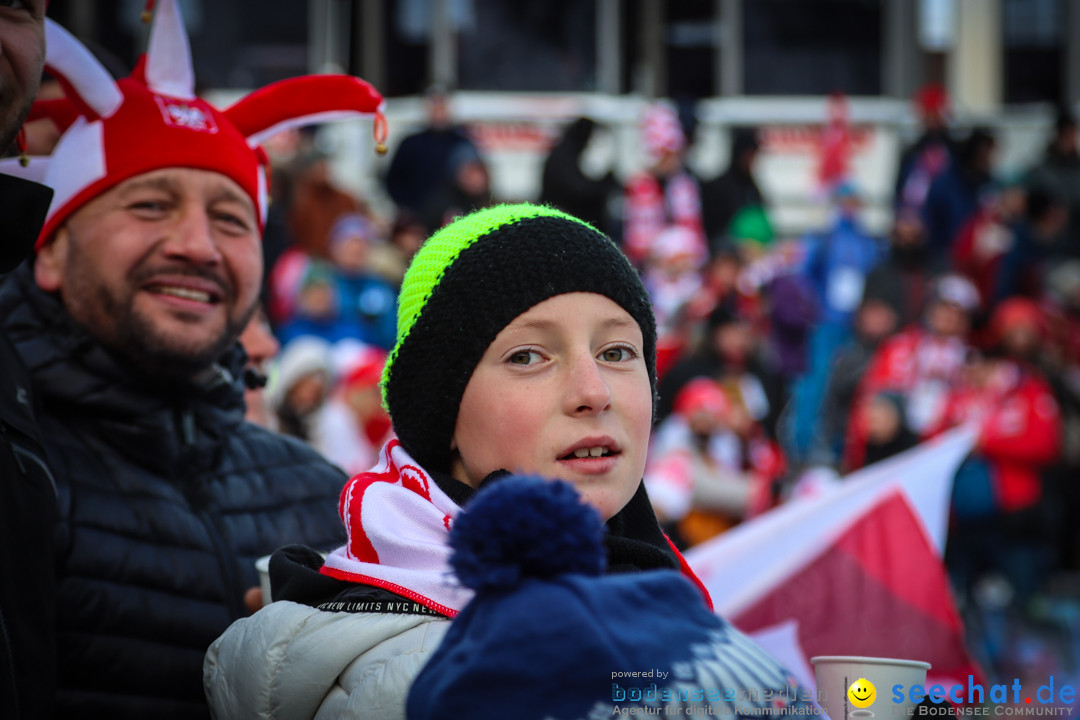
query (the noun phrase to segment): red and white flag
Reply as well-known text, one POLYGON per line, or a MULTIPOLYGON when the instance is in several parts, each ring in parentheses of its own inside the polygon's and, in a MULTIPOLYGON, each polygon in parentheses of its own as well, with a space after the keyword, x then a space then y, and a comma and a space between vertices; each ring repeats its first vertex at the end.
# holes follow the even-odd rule
POLYGON ((760 642, 808 686, 814 687, 809 658, 820 655, 855 655, 922 660, 931 663, 930 677, 947 683, 966 682, 968 674, 983 677, 965 649, 962 624, 942 560, 948 525, 949 499, 955 470, 974 445, 975 432, 961 428, 855 473, 807 497, 799 497, 686 552, 686 560, 708 588, 717 612, 760 642))

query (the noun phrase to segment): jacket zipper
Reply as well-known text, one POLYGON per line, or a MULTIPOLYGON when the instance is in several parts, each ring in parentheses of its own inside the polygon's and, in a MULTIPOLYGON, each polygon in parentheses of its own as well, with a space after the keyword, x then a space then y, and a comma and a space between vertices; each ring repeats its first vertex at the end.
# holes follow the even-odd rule
MULTIPOLYGON (((234 620, 245 616, 241 600, 244 590, 237 575, 234 562, 218 523, 217 514, 207 510, 200 497, 198 503, 197 514, 207 531, 216 555, 224 580, 225 599, 229 613, 234 620)), ((179 416, 179 426, 181 437, 183 462, 179 465, 185 469, 193 465, 197 429, 194 412, 189 402, 185 400, 179 416)), ((202 488, 197 487, 196 492, 201 494, 202 488)))
POLYGON ((238 619, 246 615, 242 606, 242 598, 245 588, 241 587, 240 581, 235 570, 234 562, 229 554, 223 537, 217 525, 215 516, 200 511, 200 517, 207 529, 216 552, 225 582, 225 599, 232 619, 238 619))
POLYGON ((39 467, 48 479, 52 488, 54 496, 58 496, 58 491, 55 479, 50 469, 44 460, 36 454, 18 445, 11 443, 14 456, 22 472, 26 474, 26 467, 21 460, 25 459, 39 467))
POLYGON ((25 447, 14 439, 10 426, 0 420, 0 435, 6 439, 6 443, 11 450, 13 459, 19 470, 24 475, 30 474, 24 461, 29 461, 38 467, 48 480, 53 491, 53 498, 59 497, 58 489, 55 477, 45 460, 37 453, 25 447))
MULTIPOLYGON (((15 441, 9 425, 0 421, 0 436, 4 437, 7 445, 11 449, 12 457, 20 472, 25 476, 29 474, 26 462, 30 462, 38 467, 49 481, 53 492, 54 501, 58 496, 57 485, 53 474, 43 458, 34 452, 22 446, 15 441)), ((10 697, 8 710, 13 712, 11 717, 16 718, 20 717, 19 699, 17 690, 18 686, 15 668, 16 659, 14 654, 11 637, 2 607, 0 607, 0 636, 3 642, 2 652, 7 661, 8 676, 5 680, 9 690, 0 697, 10 697)))
POLYGON ((14 433, 10 432, 10 426, 6 423, 0 420, 0 437, 5 438, 7 446, 11 447, 13 459, 23 475, 27 474, 26 468, 21 459, 15 452, 14 433))

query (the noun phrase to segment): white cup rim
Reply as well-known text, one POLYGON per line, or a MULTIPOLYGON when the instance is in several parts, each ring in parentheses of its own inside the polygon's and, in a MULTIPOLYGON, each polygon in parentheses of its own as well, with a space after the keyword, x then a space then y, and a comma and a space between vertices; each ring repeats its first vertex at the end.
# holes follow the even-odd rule
POLYGON ((819 663, 842 663, 899 666, 926 669, 931 669, 931 663, 916 660, 863 656, 816 656, 810 658, 810 662, 815 665, 819 663))

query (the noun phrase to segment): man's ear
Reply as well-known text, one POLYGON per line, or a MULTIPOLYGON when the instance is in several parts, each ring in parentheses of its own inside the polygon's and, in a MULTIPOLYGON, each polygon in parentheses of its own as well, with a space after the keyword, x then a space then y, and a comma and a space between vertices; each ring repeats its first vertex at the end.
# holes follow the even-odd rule
POLYGON ((69 234, 66 225, 58 230, 50 242, 49 242, 37 252, 34 264, 34 274, 37 285, 46 292, 56 292, 62 289, 64 273, 66 264, 69 241, 69 234))

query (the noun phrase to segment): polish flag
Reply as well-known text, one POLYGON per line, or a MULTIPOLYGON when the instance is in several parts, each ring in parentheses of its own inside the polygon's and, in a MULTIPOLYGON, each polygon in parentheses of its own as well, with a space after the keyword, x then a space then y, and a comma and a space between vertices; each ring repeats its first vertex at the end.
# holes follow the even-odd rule
POLYGON ((983 676, 965 648, 963 627, 942 560, 947 532, 950 493, 955 470, 974 445, 975 431, 962 427, 798 498, 687 551, 686 559, 711 594, 716 612, 756 639, 808 687, 814 687, 810 658, 821 655, 855 655, 920 660, 932 663, 927 682, 939 682, 947 686, 983 676))

